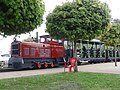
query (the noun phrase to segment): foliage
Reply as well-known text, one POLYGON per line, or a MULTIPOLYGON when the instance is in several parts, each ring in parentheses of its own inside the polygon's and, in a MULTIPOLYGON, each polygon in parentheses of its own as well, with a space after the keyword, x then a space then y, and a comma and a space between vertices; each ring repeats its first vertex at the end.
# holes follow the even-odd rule
POLYGON ((110 74, 106 74, 90 73, 83 72, 79 72, 77 73, 65 73, 44 75, 36 76, 24 77, 18 78, 6 79, 0 80, 0 89, 3 90, 119 90, 120 80, 120 75, 110 74))
POLYGON ((37 42, 36 38, 34 37, 29 37, 25 39, 22 41, 29 42, 37 42))
POLYGON ((25 39, 22 41, 29 42, 33 42, 33 38, 31 37, 29 37, 25 39))
POLYGON ((105 42, 106 45, 110 45, 113 46, 119 44, 120 44, 120 24, 118 23, 112 23, 112 25, 110 29, 108 30, 103 34, 102 33, 100 40, 101 38, 101 41, 105 42))
POLYGON ((110 11, 107 4, 101 2, 97 0, 79 0, 79 2, 69 2, 65 3, 61 6, 57 6, 53 11, 53 12, 48 15, 47 18, 46 27, 47 27, 46 31, 50 33, 50 35, 54 38, 60 39, 62 38, 66 38, 71 41, 74 41, 80 39, 90 39, 96 38, 94 37, 101 33, 102 29, 103 31, 107 29, 110 23, 111 18, 110 13, 110 11))
POLYGON ((15 35, 25 33, 32 31, 36 28, 42 23, 43 19, 42 17, 43 17, 44 12, 45 8, 44 4, 42 0, 0 0, 0 34, 3 35, 15 35))

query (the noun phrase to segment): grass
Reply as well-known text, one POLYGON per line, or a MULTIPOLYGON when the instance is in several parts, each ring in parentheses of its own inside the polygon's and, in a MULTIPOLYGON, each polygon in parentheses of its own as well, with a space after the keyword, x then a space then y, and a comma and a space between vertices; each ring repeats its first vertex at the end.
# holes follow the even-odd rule
POLYGON ((5 79, 0 80, 0 90, 120 90, 119 85, 120 87, 120 75, 112 74, 104 74, 92 73, 80 72, 74 73, 74 72, 72 73, 62 73, 58 74, 42 75, 37 76, 23 77, 19 78, 5 79))

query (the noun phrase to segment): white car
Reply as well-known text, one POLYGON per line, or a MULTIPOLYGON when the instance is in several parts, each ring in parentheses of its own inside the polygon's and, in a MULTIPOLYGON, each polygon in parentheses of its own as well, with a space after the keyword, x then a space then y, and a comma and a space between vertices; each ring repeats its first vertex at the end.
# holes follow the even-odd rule
POLYGON ((10 54, 0 54, 0 66, 3 67, 5 65, 7 65, 10 57, 10 54))

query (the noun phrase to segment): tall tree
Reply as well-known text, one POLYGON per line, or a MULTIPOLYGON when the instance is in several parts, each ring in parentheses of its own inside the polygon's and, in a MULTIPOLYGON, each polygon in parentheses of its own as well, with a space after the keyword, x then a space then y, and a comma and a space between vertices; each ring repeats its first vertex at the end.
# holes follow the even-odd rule
POLYGON ((46 31, 54 38, 58 39, 67 38, 69 41, 74 42, 74 57, 76 57, 76 43, 78 39, 83 39, 83 40, 87 39, 89 40, 95 38, 95 36, 99 35, 101 32, 107 29, 110 23, 111 18, 110 13, 110 11, 107 4, 101 2, 97 0, 76 0, 78 1, 64 3, 62 6, 58 6, 54 9, 52 13, 50 13, 47 17, 46 27, 47 27, 46 31))
POLYGON ((15 35, 25 33, 32 31, 36 28, 41 24, 43 20, 43 16, 45 9, 45 8, 44 4, 42 0, 0 0, 0 35, 15 35))
MULTIPOLYGON (((114 46, 115 50, 116 51, 116 46, 119 44, 120 44, 120 23, 116 22, 118 23, 115 22, 113 23, 112 24, 110 29, 109 29, 104 33, 100 36, 100 40, 104 42, 105 44, 110 46, 114 46)), ((116 59, 116 53, 115 51, 115 66, 117 66, 116 59)))

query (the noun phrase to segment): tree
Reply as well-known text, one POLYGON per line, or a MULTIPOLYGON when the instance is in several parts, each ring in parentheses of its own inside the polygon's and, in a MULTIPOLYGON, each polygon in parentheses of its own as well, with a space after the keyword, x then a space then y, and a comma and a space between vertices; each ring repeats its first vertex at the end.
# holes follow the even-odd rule
POLYGON ((34 39, 31 37, 29 37, 25 39, 22 41, 29 42, 34 42, 34 39))
POLYGON ((27 38, 22 41, 29 42, 35 42, 37 43, 41 40, 39 39, 38 38, 38 32, 36 32, 36 37, 31 37, 31 33, 28 38, 27 38))
POLYGON ((58 39, 67 38, 69 41, 74 42, 74 57, 76 57, 76 43, 78 39, 83 39, 83 40, 87 39, 89 40, 95 38, 95 36, 99 35, 101 33, 102 29, 103 31, 107 29, 110 23, 111 18, 110 13, 110 11, 107 4, 101 2, 97 0, 76 0, 78 1, 64 3, 62 6, 57 6, 53 11, 53 12, 48 15, 46 19, 47 19, 46 26, 47 27, 46 31, 49 32, 50 36, 56 39, 58 39))
POLYGON ((105 42, 106 45, 113 45, 111 46, 115 45, 120 44, 120 24, 118 23, 112 23, 111 28, 109 29, 101 35, 100 40, 104 42, 105 42))
MULTIPOLYGON (((118 23, 114 22, 113 22, 110 29, 109 29, 104 33, 100 36, 100 40, 104 42, 106 46, 107 45, 110 46, 114 46, 115 50, 116 51, 116 46, 119 44, 120 44, 120 23, 116 22, 118 23)), ((117 66, 116 59, 116 53, 115 51, 115 66, 117 66)))
POLYGON ((44 11, 45 11, 45 7, 43 1, 41 0, 0 0, 0 35, 15 35, 25 33, 32 31, 36 28, 41 24, 42 24, 44 11))

